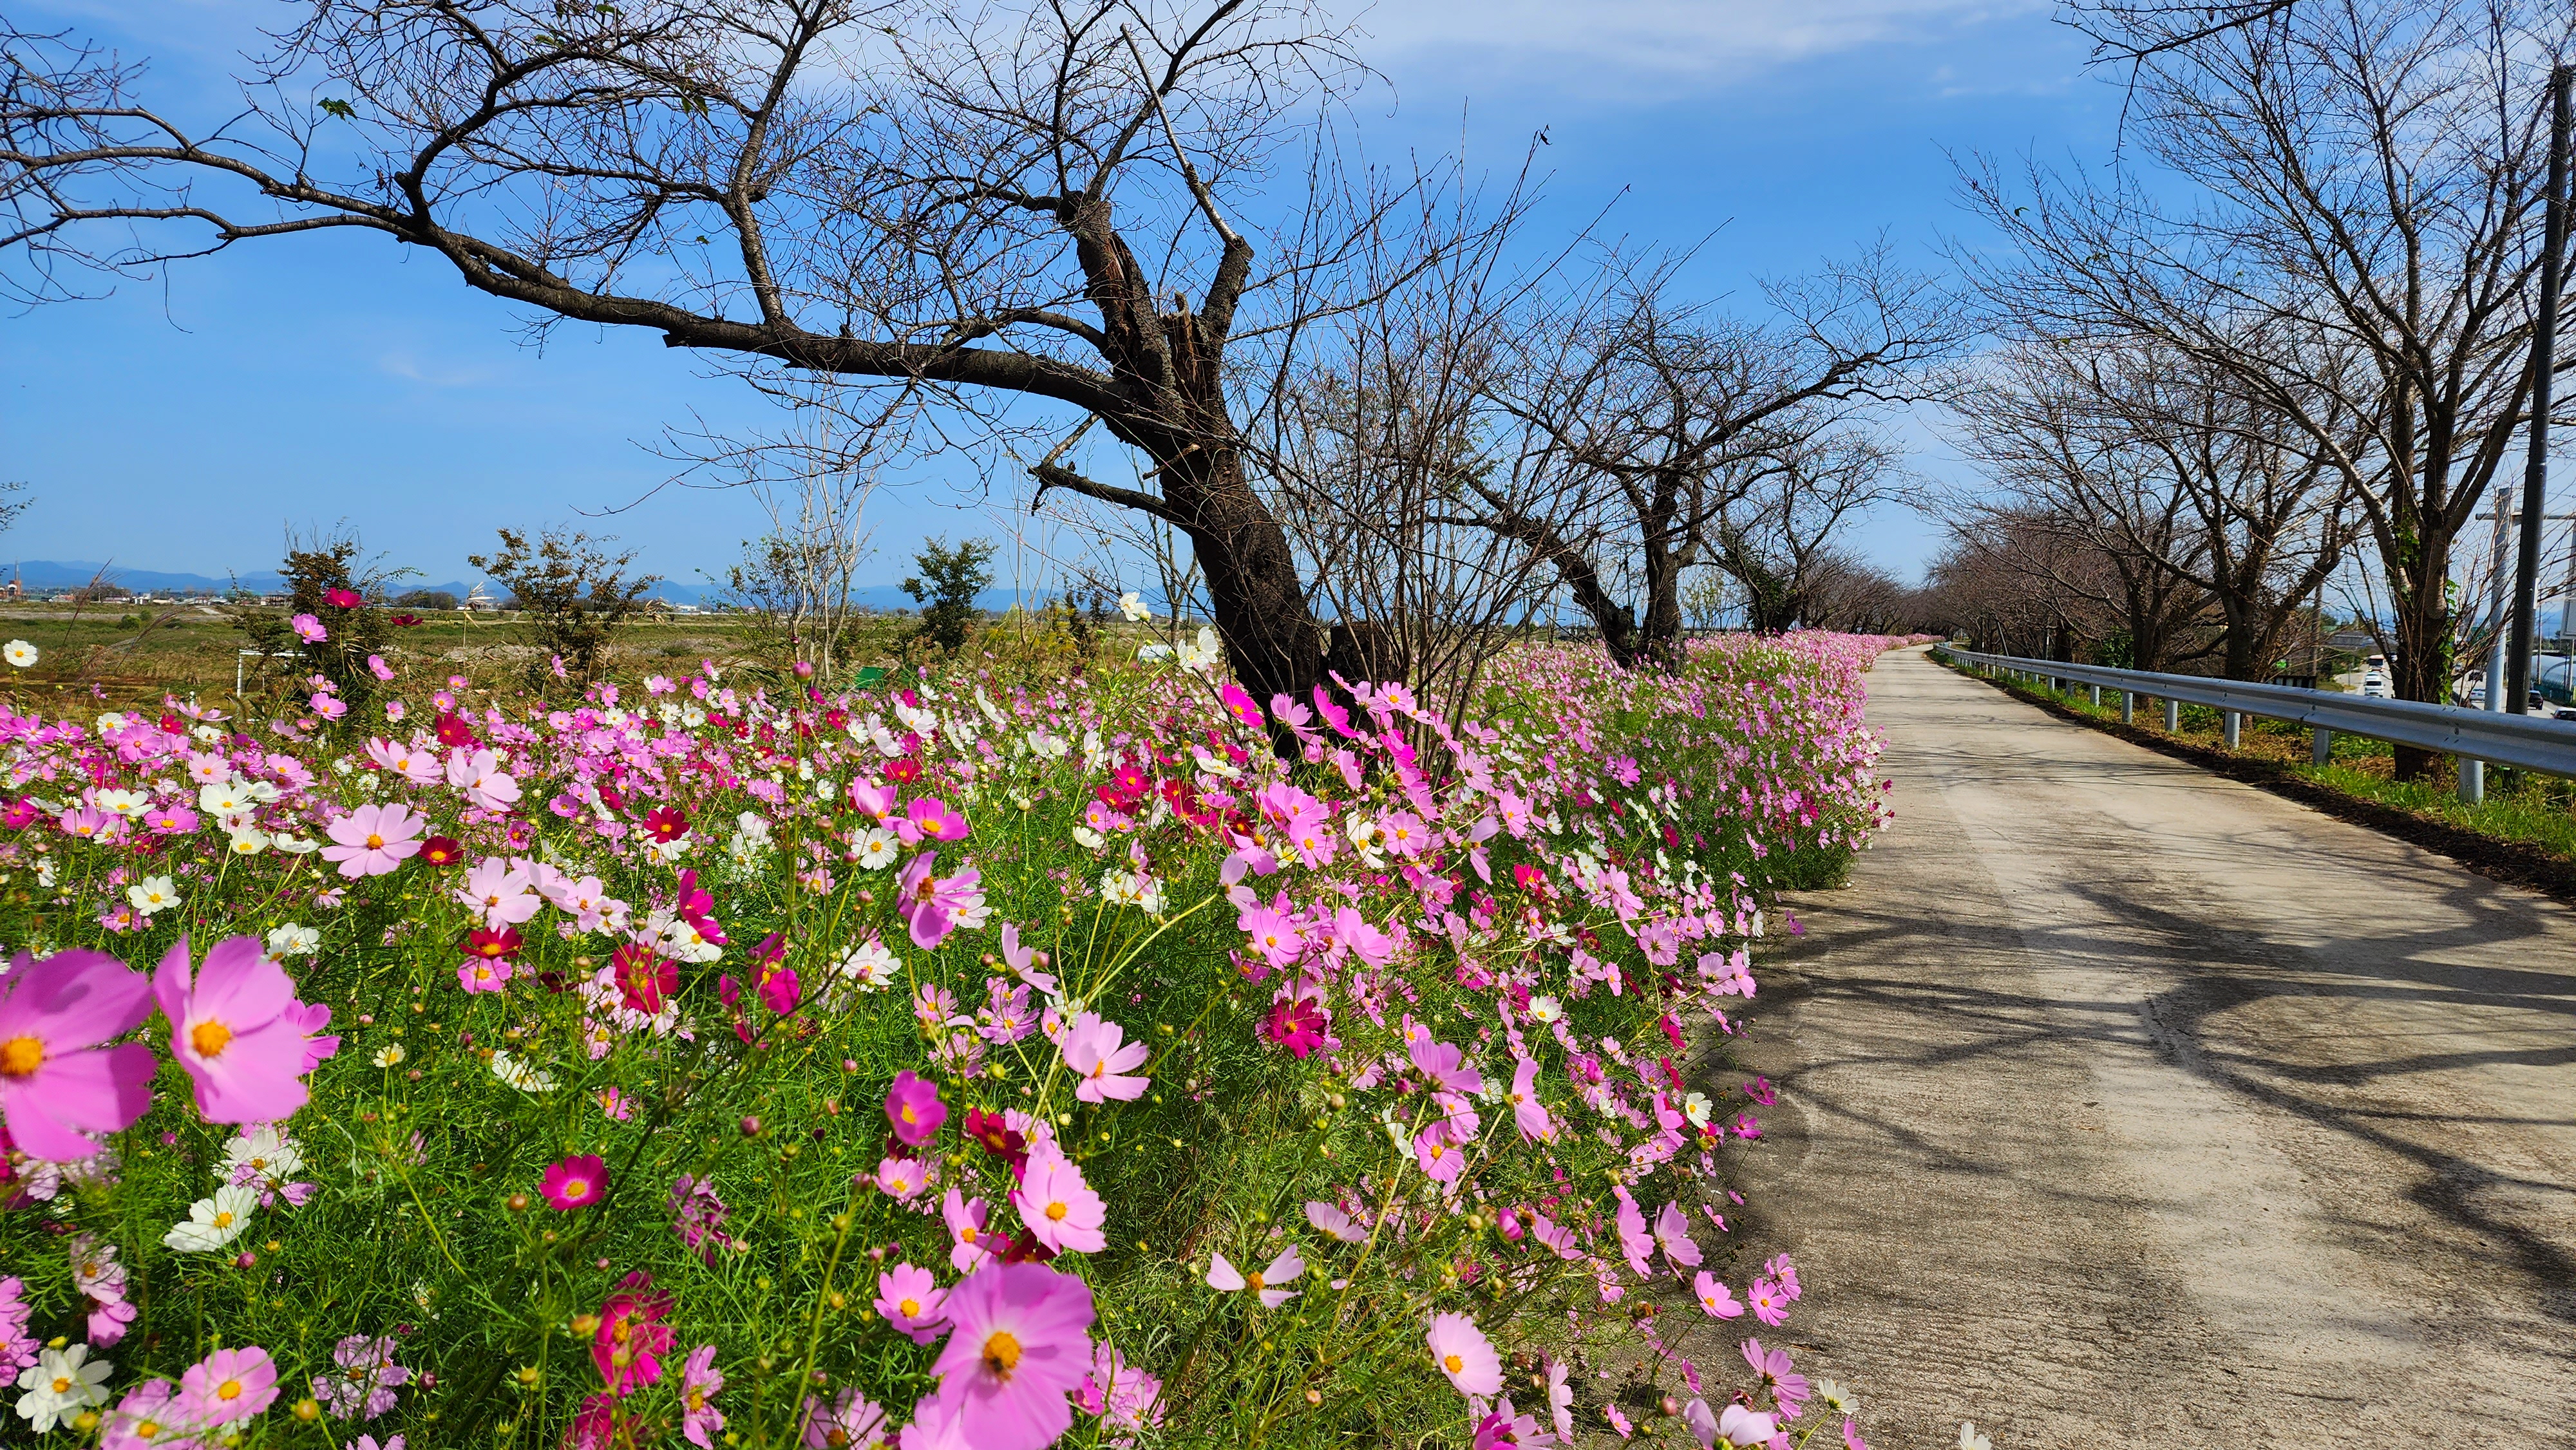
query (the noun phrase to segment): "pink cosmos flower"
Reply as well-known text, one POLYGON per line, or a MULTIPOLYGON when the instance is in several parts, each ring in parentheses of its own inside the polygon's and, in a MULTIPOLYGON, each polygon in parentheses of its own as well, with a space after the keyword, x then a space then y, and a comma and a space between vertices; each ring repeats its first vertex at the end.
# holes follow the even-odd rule
POLYGON ((1074 1093, 1078 1100, 1095 1103, 1111 1100, 1132 1101, 1142 1096, 1150 1082, 1146 1077, 1124 1075, 1147 1060, 1149 1049, 1141 1042, 1122 1046, 1123 1028, 1092 1013, 1079 1013, 1059 1044, 1064 1061, 1080 1078, 1074 1093))
POLYGON ((905 1069, 899 1071, 885 1101, 885 1111, 897 1139, 909 1146, 920 1147, 933 1138, 948 1116, 948 1109, 940 1098, 937 1084, 905 1069))
POLYGON ((1794 1301, 1801 1297, 1801 1289, 1796 1270, 1789 1254, 1777 1254, 1762 1265, 1762 1272, 1777 1283, 1790 1300, 1794 1301))
MULTIPOLYGON (((1163 1420, 1162 1385, 1157 1377, 1127 1361, 1112 1344, 1097 1345, 1092 1365, 1076 1397, 1084 1411, 1099 1417, 1111 1430, 1136 1430, 1159 1426, 1163 1420)), ((1104 1436, 1102 1443, 1114 1446, 1129 1443, 1124 1436, 1104 1436)))
POLYGON ((299 613, 292 617, 291 626, 297 637, 307 642, 318 643, 328 639, 328 630, 315 616, 307 613, 299 613))
POLYGON ((1320 1231, 1345 1243, 1356 1244, 1368 1242, 1369 1234, 1365 1229, 1357 1225, 1349 1214, 1335 1205, 1317 1200, 1309 1200, 1303 1209, 1309 1222, 1320 1231))
POLYGON ((1539 1065, 1535 1058, 1521 1057, 1517 1061, 1509 1098, 1513 1105, 1516 1127, 1526 1141, 1553 1142, 1556 1132, 1553 1118, 1536 1094, 1536 1081, 1539 1065))
POLYGON ((1294 1281, 1307 1268, 1293 1242, 1264 1269, 1248 1275, 1240 1271, 1220 1253, 1213 1253, 1205 1282, 1221 1292, 1252 1291, 1264 1308, 1275 1309, 1299 1295, 1299 1291, 1284 1290, 1275 1286, 1294 1281))
POLYGON ((1468 1316, 1456 1312, 1434 1315, 1426 1338, 1435 1364, 1463 1396, 1492 1396, 1499 1393, 1504 1383, 1501 1363, 1491 1344, 1468 1316))
POLYGON ((23 1281, 16 1276, 0 1278, 0 1383, 12 1383, 20 1372, 38 1360, 40 1342, 27 1331, 33 1309, 25 1297, 23 1281))
POLYGON ((150 1013, 146 978, 103 953, 77 948, 38 961, 21 950, 0 979, 0 1122, 23 1153, 47 1161, 86 1160, 100 1149, 86 1134, 120 1131, 138 1119, 149 1105, 149 1085, 157 1067, 152 1050, 142 1045, 99 1046, 131 1031, 150 1013))
POLYGON ((714 1396, 724 1388, 725 1376, 714 1367, 716 1347, 707 1343, 692 1351, 684 1363, 681 1390, 683 1416, 682 1435, 702 1450, 713 1450, 713 1432, 723 1430, 725 1417, 712 1403, 714 1396))
POLYGON ((1694 1292, 1707 1315, 1722 1319, 1731 1319, 1742 1316, 1744 1306, 1735 1299, 1730 1288, 1704 1268, 1694 1278, 1694 1292))
POLYGON ((1275 906, 1260 905, 1257 901, 1239 910, 1238 925, 1250 939, 1252 946, 1272 968, 1285 968, 1295 963, 1304 953, 1306 943, 1288 913, 1275 906))
POLYGON ((1086 1182, 1079 1168, 1060 1152, 1032 1156, 1022 1184, 1012 1192, 1012 1204, 1037 1241, 1054 1252, 1099 1252, 1105 1249, 1105 1204, 1086 1182))
POLYGON ((1654 1229, 1655 1238, 1676 1270, 1700 1265, 1703 1254, 1690 1236, 1688 1222, 1677 1204, 1668 1201, 1659 1212, 1654 1229))
POLYGON ((489 959, 474 957, 460 964, 457 973, 461 987, 469 994, 503 991, 516 970, 507 959, 489 959))
POLYGON ((921 797, 908 802, 905 818, 923 839, 945 842, 966 838, 970 827, 962 815, 950 809, 945 802, 937 798, 921 797))
POLYGON ((328 823, 326 833, 334 844, 325 846, 320 853, 325 860, 337 862, 340 875, 353 879, 390 873, 420 849, 420 840, 428 824, 427 818, 400 804, 379 805, 371 803, 357 807, 350 815, 328 823))
POLYGON ((604 1162, 600 1155, 569 1155, 548 1168, 541 1181, 541 1193, 551 1208, 568 1211, 596 1204, 604 1198, 607 1184, 607 1175, 604 1162))
POLYGON ((1462 1049, 1456 1045, 1438 1042, 1425 1034, 1408 1039, 1408 1054, 1414 1066, 1421 1071, 1436 1089, 1461 1094, 1473 1094, 1481 1091, 1483 1084, 1481 1073, 1472 1063, 1464 1063, 1462 1049))
POLYGON ((1078 1388, 1094 1357, 1088 1330, 1095 1316, 1090 1288, 1079 1279, 1031 1262, 988 1266, 951 1289, 945 1306, 954 1328, 931 1371, 942 1380, 940 1391, 916 1414, 920 1423, 973 1425, 977 1450, 1039 1450, 1061 1436, 1073 1423, 1069 1394, 1078 1388))
POLYGON ((942 1210, 944 1221, 953 1238, 949 1257, 953 1268, 961 1272, 972 1272, 995 1254, 995 1236, 987 1228, 989 1211, 983 1198, 966 1199, 957 1189, 951 1188, 945 1194, 942 1210))
POLYGON ((945 1332, 946 1322, 943 1310, 945 1295, 927 1269, 911 1264, 898 1264, 880 1274, 874 1306, 893 1329, 910 1336, 917 1344, 929 1344, 945 1332))
POLYGON ((397 1390, 412 1379, 412 1370, 394 1363, 394 1342, 390 1336, 349 1335, 338 1341, 333 1354, 336 1370, 312 1378, 311 1393, 335 1418, 370 1420, 395 1407, 397 1390))
POLYGON ((1465 1171, 1466 1155, 1462 1148, 1451 1141, 1446 1122, 1435 1121, 1417 1134, 1413 1142, 1414 1153, 1423 1172, 1435 1182, 1450 1183, 1457 1181, 1465 1171))
POLYGON ((1767 1445, 1779 1433, 1776 1417, 1768 1413, 1754 1411, 1743 1405, 1730 1403, 1717 1417, 1716 1432, 1721 1438, 1734 1445, 1748 1447, 1767 1445))
POLYGON ((231 936, 210 949, 192 982, 189 942, 183 935, 159 964, 151 986, 170 1025, 173 1056, 193 1080, 200 1114, 209 1121, 227 1123, 283 1123, 303 1107, 309 1093, 300 1078, 307 1054, 305 1005, 294 998, 295 985, 255 936, 231 936))
POLYGON ((475 864, 467 873, 465 885, 456 891, 456 899, 484 916, 487 928, 496 931, 526 922, 534 917, 544 902, 534 890, 531 876, 504 857, 489 857, 475 864))
POLYGON ((497 813, 507 812, 520 798, 521 790, 515 778, 501 768, 499 754, 489 749, 476 750, 469 756, 463 748, 451 751, 446 767, 447 781, 478 808, 497 813))
POLYGON ((1746 1297, 1754 1313, 1764 1324, 1775 1327, 1785 1322, 1791 1302, 1782 1287, 1768 1278, 1756 1277, 1748 1288, 1746 1297))
POLYGON ((1801 1375, 1794 1372, 1791 1358, 1785 1351, 1765 1349, 1757 1339, 1747 1339, 1740 1347, 1740 1351, 1750 1367, 1761 1376, 1764 1388, 1769 1391, 1784 1413, 1794 1417, 1810 1394, 1809 1382, 1801 1375))
POLYGON ((874 1175, 877 1186, 889 1196, 899 1201, 907 1201, 919 1195, 928 1185, 928 1171, 923 1161, 894 1157, 882 1159, 874 1175))
POLYGON ((1516 1414, 1511 1399, 1507 1396, 1502 1398, 1496 1408, 1481 1418, 1473 1429, 1472 1450, 1505 1450, 1509 1447, 1536 1447, 1551 1444, 1556 1437, 1541 1428, 1535 1415, 1516 1414))
POLYGON ((956 926, 959 918, 981 899, 979 870, 969 865, 953 877, 942 878, 935 875, 936 851, 925 851, 908 863, 899 881, 901 899, 899 907, 914 943, 925 951, 935 949, 956 926))
POLYGON ((173 1432, 179 1429, 180 1412, 171 1406, 180 1389, 164 1379, 147 1379, 128 1392, 106 1419, 100 1443, 102 1450, 151 1450, 155 1447, 196 1445, 194 1440, 173 1440, 173 1432))
POLYGON ((347 704, 329 691, 317 691, 309 697, 308 704, 313 713, 325 720, 336 721, 345 717, 348 712, 347 704))
POLYGON ((1651 1258, 1655 1245, 1640 1208, 1624 1185, 1615 1190, 1619 1203, 1615 1220, 1623 1254, 1631 1269, 1641 1277, 1651 1274, 1651 1258))
POLYGON ((807 1450, 842 1450, 875 1445, 883 1438, 885 1415, 883 1407, 867 1399, 858 1389, 845 1389, 829 1404, 817 1396, 805 1397, 800 1442, 807 1450))
POLYGON ((262 1412, 277 1398, 277 1369, 267 1350, 255 1347, 220 1349, 183 1373, 181 1381, 178 1417, 193 1427, 226 1425, 262 1412))
POLYGON ((603 1303, 599 1315, 601 1323, 593 1338, 592 1358, 610 1394, 621 1396, 658 1382, 664 1370, 658 1356, 672 1348, 674 1332, 664 1321, 673 1308, 669 1294, 653 1290, 650 1275, 641 1270, 628 1274, 618 1290, 603 1303))
POLYGON ((1846 1450, 1872 1450, 1859 1433, 1855 1420, 1847 1417, 1842 1421, 1841 1434, 1846 1450))
POLYGON ((383 659, 381 655, 369 654, 367 662, 370 672, 381 682, 391 682, 395 677, 395 671, 383 659))

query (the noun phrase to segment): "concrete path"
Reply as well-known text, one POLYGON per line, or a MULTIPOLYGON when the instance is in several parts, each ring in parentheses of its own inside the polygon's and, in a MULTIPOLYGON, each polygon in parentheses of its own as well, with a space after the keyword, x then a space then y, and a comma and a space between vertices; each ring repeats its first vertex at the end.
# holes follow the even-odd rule
POLYGON ((1884 658, 1870 676, 1869 719, 1887 738, 1896 822, 1843 889, 1793 901, 1807 935, 1772 953, 1747 1058, 1783 1088, 1765 1121, 1772 1151, 1747 1154, 1757 1246, 1794 1250, 1809 1294, 1784 1332, 1806 1368, 1854 1388, 1879 1450, 1954 1446, 1962 1417, 1992 1433, 1996 1447, 2572 1446, 2576 1432, 2576 912, 2385 837, 2051 717, 1908 652, 1884 658))

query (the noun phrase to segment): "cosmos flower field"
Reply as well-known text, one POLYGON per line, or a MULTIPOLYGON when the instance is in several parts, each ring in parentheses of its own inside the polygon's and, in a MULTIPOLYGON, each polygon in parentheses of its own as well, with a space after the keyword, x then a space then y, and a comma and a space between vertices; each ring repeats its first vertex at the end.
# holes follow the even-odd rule
POLYGON ((288 719, 241 721, 187 705, 70 719, 0 713, 0 1125, 0 1440, 37 1445, 327 1447, 1434 1445, 1864 1443, 1843 1395, 1759 1341, 1798 1313, 1797 1266, 1734 1247, 1732 1165, 1756 1152, 1770 1086, 1728 1070, 1777 889, 1831 880, 1885 822, 1859 674, 1890 640, 1807 635, 1703 641, 1681 677, 1624 674, 1582 649, 1512 651, 1473 701, 1419 701, 1400 687, 1253 701, 1207 649, 1034 682, 963 664, 844 694, 714 667, 545 701, 402 677, 356 709, 324 690, 288 719))

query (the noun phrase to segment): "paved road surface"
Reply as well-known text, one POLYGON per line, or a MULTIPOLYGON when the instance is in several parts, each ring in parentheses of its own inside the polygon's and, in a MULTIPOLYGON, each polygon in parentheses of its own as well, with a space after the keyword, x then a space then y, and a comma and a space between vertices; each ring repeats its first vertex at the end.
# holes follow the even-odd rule
POLYGON ((1958 1420, 1972 1417, 2001 1450, 2049 1446, 2576 1446, 2576 912, 2387 838, 2051 717, 1907 652, 1885 658, 1870 676, 1870 719, 1886 734, 1897 822, 1841 890, 1795 904, 1809 931, 1762 978, 1772 1008, 1748 1054, 1785 1089, 1766 1121, 1775 1151, 1751 1154, 1757 1242, 1795 1249, 1810 1295, 1787 1328, 1806 1365, 1859 1391, 1880 1450, 1956 1445, 1958 1420))

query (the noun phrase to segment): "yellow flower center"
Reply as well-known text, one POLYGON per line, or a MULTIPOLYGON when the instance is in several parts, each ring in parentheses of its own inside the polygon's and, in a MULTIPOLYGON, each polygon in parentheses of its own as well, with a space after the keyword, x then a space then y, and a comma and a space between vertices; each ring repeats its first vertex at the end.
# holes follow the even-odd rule
POLYGON ((71 1378, 58 1376, 52 1383, 52 1392, 58 1396, 68 1392, 73 1382, 71 1378))
POLYGON ((907 1101, 899 1110, 900 1119, 907 1125, 916 1124, 919 1120, 912 1105, 907 1101))
POLYGON ((384 844, 384 840, 380 834, 370 833, 366 843, 369 849, 380 849, 384 844))
POLYGON ((1453 1353, 1444 1357, 1443 1364, 1447 1372, 1454 1375, 1463 1371, 1463 1358, 1453 1353))
POLYGON ((146 1419, 136 1426, 135 1432, 138 1438, 147 1440, 157 1437, 162 1428, 158 1422, 146 1419))
POLYGON ((1264 1278, 1260 1272, 1255 1271, 1245 1275, 1247 1291, 1256 1292, 1261 1291, 1265 1286, 1264 1278))
POLYGON ((243 1387, 239 1379, 228 1379, 217 1388, 216 1394, 218 1398, 229 1401, 237 1398, 243 1393, 243 1387))
POLYGON ((982 1359, 988 1370, 997 1378, 1007 1379, 1022 1358, 1023 1350, 1016 1338, 1006 1331, 997 1330, 988 1336, 982 1349, 982 1359))
POLYGON ((920 1313, 920 1305, 917 1299, 907 1297, 899 1302, 898 1308, 901 1314, 908 1318, 917 1317, 920 1313))
POLYGON ((960 1228, 957 1233, 960 1242, 969 1245, 974 1244, 977 1240, 979 1231, 973 1227, 969 1226, 960 1228))
POLYGON ((1065 1219, 1069 1211, 1067 1203, 1058 1201, 1048 1203, 1045 1212, 1047 1217, 1052 1221, 1061 1221, 1065 1219))
POLYGON ((190 1044, 200 1057, 212 1058, 221 1055, 234 1036, 230 1028, 218 1021, 208 1020, 197 1024, 190 1030, 190 1044))
POLYGON ((43 1041, 31 1035, 22 1035, 0 1043, 0 1076, 19 1078, 32 1075, 45 1060, 46 1056, 43 1041))
POLYGON ((230 1227, 234 1219, 234 1214, 229 1211, 217 1211, 211 1221, 211 1226, 221 1229, 230 1227))
POLYGON ((585 1180, 575 1178, 566 1180, 562 1186, 562 1196, 568 1199, 578 1200, 586 1196, 590 1188, 585 1180))

